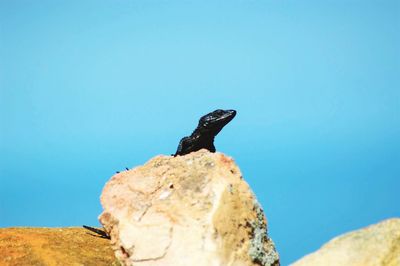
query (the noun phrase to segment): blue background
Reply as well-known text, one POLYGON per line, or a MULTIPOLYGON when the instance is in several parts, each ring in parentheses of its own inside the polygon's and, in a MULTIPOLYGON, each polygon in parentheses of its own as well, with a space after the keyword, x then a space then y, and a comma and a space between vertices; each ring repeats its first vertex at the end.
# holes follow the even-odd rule
POLYGON ((97 225, 97 217, 101 210, 99 198, 104 183, 118 170, 142 164, 157 154, 172 154, 175 150, 180 138, 191 133, 201 115, 218 108, 237 109, 238 115, 216 138, 216 148, 234 158, 265 209, 269 224, 269 230, 285 265, 314 250, 336 235, 400 214, 400 1, 89 1, 0 1, 0 150, 0 227, 17 226, 78 226, 82 224, 97 225))

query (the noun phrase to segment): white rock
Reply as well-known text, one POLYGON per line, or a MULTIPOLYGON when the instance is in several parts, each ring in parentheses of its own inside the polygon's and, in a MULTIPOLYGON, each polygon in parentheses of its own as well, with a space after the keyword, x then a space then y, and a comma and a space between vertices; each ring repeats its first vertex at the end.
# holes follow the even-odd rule
POLYGON ((260 206, 247 184, 242 178, 240 171, 232 159, 220 153, 211 153, 203 150, 183 156, 157 156, 144 165, 116 175, 107 183, 102 193, 101 200, 104 210, 99 219, 111 237, 111 241, 117 257, 123 265, 170 266, 213 266, 232 265, 236 266, 255 265, 279 265, 279 258, 272 241, 267 235, 266 219, 260 206))

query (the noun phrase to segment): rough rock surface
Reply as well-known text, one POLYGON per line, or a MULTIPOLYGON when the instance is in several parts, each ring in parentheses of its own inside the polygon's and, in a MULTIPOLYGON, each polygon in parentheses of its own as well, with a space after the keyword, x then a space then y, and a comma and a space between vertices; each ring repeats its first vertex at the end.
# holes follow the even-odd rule
POLYGON ((393 218, 356 231, 351 232, 335 238, 327 243, 322 248, 315 252, 306 256, 293 264, 292 266, 377 266, 400 266, 400 218, 393 218))
POLYGON ((81 228, 0 228, 0 265, 5 266, 14 266, 28 265, 32 266, 79 265, 118 265, 110 245, 110 241, 90 234, 89 231, 81 228))
POLYGON ((222 266, 279 265, 279 258, 272 241, 267 235, 267 223, 262 209, 248 185, 242 178, 241 172, 232 159, 220 153, 210 153, 204 149, 184 156, 157 156, 142 166, 114 175, 104 188, 101 199, 104 210, 99 219, 111 237, 111 241, 117 257, 123 265, 169 266, 222 266))

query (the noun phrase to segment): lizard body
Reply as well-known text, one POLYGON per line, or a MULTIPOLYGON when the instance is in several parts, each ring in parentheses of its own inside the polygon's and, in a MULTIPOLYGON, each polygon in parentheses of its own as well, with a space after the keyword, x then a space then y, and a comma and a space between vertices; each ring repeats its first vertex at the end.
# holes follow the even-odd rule
POLYGON ((214 144, 214 138, 222 129, 226 125, 234 118, 236 114, 236 110, 223 110, 219 109, 207 114, 200 118, 199 123, 197 127, 190 136, 187 136, 181 139, 176 152, 174 156, 180 155, 184 155, 204 148, 212 152, 216 151, 214 144))

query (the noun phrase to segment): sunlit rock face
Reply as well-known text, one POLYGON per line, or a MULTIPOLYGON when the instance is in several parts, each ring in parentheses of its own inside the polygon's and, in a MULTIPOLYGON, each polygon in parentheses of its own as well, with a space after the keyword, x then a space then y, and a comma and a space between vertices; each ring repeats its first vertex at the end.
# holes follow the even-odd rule
POLYGON ((108 266, 115 266, 119 265, 109 244, 109 240, 97 236, 82 228, 71 227, 57 228, 31 227, 17 227, 13 228, 0 228, 0 266, 43 266, 58 265, 85 265, 108 266))
POLYGON ((184 156, 157 156, 144 165, 115 175, 106 185, 101 196, 101 201, 104 211, 99 218, 111 238, 111 242, 116 256, 123 265, 176 266, 196 265, 200 266, 245 265, 279 265, 279 257, 272 241, 267 235, 267 226, 264 213, 248 185, 243 179, 241 172, 232 159, 220 153, 210 153, 204 149, 184 156))
POLYGON ((333 239, 323 246, 317 251, 306 256, 293 264, 291 266, 380 266, 400 266, 400 218, 393 218, 365 228, 342 235, 333 239))

